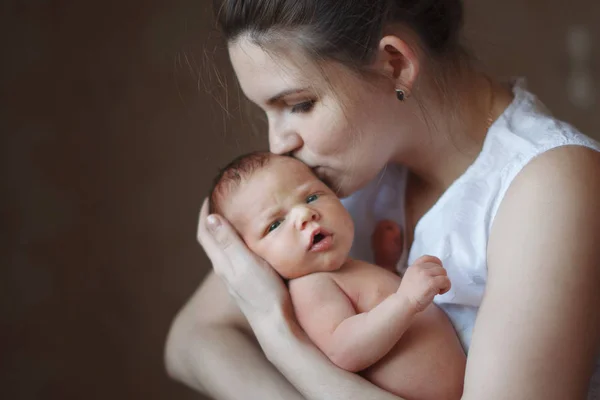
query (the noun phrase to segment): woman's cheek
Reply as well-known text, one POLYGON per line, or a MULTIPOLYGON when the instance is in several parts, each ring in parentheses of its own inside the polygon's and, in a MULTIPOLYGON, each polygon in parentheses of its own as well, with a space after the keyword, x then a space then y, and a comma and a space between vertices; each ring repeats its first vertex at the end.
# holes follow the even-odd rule
POLYGON ((314 152, 320 155, 338 155, 345 150, 348 146, 351 133, 348 128, 346 120, 328 115, 323 112, 325 115, 315 118, 309 129, 307 140, 305 139, 314 152))

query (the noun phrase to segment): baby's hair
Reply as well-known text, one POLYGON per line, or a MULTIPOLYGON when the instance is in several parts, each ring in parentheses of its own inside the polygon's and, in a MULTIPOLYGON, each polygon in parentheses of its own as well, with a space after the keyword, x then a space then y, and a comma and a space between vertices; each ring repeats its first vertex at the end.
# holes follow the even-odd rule
POLYGON ((210 205, 209 210, 211 214, 216 213, 220 215, 222 211, 221 204, 223 199, 232 193, 232 191, 239 187, 241 182, 251 177, 254 173, 267 165, 273 157, 272 153, 265 151, 256 151, 238 156, 226 166, 222 168, 214 180, 210 193, 209 201, 210 205))

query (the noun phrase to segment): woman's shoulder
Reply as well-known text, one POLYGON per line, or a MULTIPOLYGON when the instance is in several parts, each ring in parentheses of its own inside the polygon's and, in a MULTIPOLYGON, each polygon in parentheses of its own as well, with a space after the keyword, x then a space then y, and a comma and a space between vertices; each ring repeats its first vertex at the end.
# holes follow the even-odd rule
POLYGON ((512 102, 504 112, 492 126, 485 141, 481 156, 498 158, 498 154, 502 155, 508 161, 517 161, 526 156, 534 157, 556 147, 567 145, 579 145, 600 150, 600 144, 594 140, 578 131, 575 127, 553 116, 546 106, 538 97, 528 90, 524 79, 518 79, 513 84, 513 92, 514 98, 512 102))
POLYGON ((517 177, 523 175, 526 169, 532 169, 520 180, 537 180, 538 167, 527 168, 534 162, 543 165, 543 169, 560 169, 575 159, 579 153, 594 153, 600 151, 600 143, 581 133, 573 126, 552 116, 542 102, 534 95, 526 89, 522 81, 517 81, 513 89, 515 96, 514 101, 492 127, 474 171, 476 176, 485 178, 487 183, 495 187, 491 211, 492 221, 507 192, 517 177), (572 150, 576 146, 579 150, 572 150), (553 168, 545 164, 551 164, 553 168))
POLYGON ((600 152, 596 149, 584 146, 559 146, 551 149, 536 157, 523 168, 511 183, 503 199, 501 207, 505 209, 517 208, 522 211, 509 213, 499 214, 499 218, 506 217, 522 220, 525 205, 531 204, 538 208, 552 204, 552 208, 549 212, 569 213, 569 209, 577 209, 579 213, 584 206, 594 206, 600 194, 600 152))
POLYGON ((506 112, 506 120, 500 123, 501 129, 496 132, 489 150, 502 160, 501 166, 494 171, 497 190, 492 203, 489 230, 492 238, 500 236, 496 233, 503 230, 497 226, 518 226, 525 230, 536 230, 540 239, 544 237, 545 224, 535 219, 543 215, 560 214, 563 218, 564 229, 571 224, 581 223, 581 216, 592 212, 596 207, 596 200, 600 195, 600 143, 580 132, 573 126, 552 116, 535 96, 522 87, 516 87, 515 93, 521 104, 517 104, 506 112))

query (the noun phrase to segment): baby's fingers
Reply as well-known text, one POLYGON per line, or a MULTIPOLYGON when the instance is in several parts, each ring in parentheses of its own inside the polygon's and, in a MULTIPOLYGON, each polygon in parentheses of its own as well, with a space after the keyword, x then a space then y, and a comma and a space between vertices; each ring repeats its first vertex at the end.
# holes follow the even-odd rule
POLYGON ((433 264, 427 266, 430 268, 425 269, 426 273, 430 276, 447 276, 447 270, 439 265, 433 264))
POLYGON ((447 293, 450 289, 451 288, 451 284, 450 279, 446 276, 438 276, 434 278, 433 277, 435 285, 438 289, 438 294, 443 294, 447 293))
POLYGON ((433 264, 442 265, 442 261, 438 258, 434 256, 427 255, 423 256, 422 256, 416 260, 413 264, 413 265, 424 264, 433 264))

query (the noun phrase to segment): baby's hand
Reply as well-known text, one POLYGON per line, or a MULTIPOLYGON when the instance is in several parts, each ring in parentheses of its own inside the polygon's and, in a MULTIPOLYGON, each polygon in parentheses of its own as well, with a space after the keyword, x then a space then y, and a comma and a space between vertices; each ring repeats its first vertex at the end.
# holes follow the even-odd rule
POLYGON ((407 269, 402 279, 401 284, 397 292, 399 294, 406 297, 415 308, 417 312, 423 311, 426 307, 430 305, 436 295, 446 293, 450 288, 451 284, 446 272, 438 258, 430 256, 423 256, 407 269))

